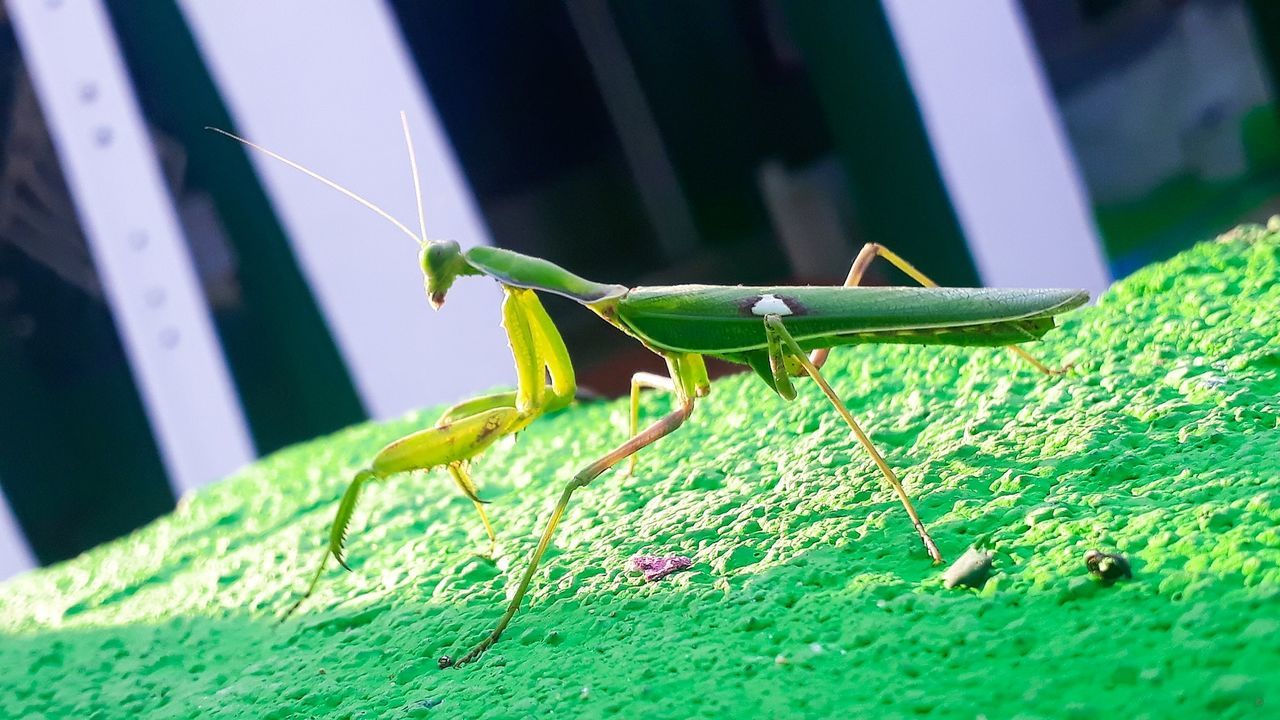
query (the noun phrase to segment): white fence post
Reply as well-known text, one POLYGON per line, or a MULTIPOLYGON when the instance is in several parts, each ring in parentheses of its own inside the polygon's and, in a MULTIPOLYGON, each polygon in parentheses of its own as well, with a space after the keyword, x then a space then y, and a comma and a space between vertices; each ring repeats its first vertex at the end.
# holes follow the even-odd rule
POLYGON ((224 475, 255 457, 246 424, 185 242, 106 10, 100 0, 9 0, 8 9, 75 205, 170 481, 178 495, 224 475))
MULTIPOLYGON (((240 133, 370 199, 411 228, 417 228, 417 213, 399 116, 405 110, 414 135, 425 198, 427 231, 434 238, 456 240, 464 246, 489 243, 488 232, 389 8, 382 2, 306 2, 302 0, 180 0, 179 4, 240 133)), ((465 277, 454 287, 442 312, 432 312, 425 298, 416 245, 384 220, 301 173, 254 152, 252 158, 364 404, 375 418, 385 418, 428 404, 456 401, 477 390, 513 382, 510 354, 498 325, 500 296, 494 284, 465 277)), ((227 153, 243 151, 227 141, 227 153)))
POLYGON ((971 3, 882 0, 946 187, 983 283, 993 287, 1078 287, 1097 293, 1109 286, 1110 275, 1093 220, 1091 207, 1031 40, 1015 0, 991 0, 971 3))
POLYGON ((13 515, 3 494, 0 492, 0 580, 6 579, 35 566, 35 560, 13 515))

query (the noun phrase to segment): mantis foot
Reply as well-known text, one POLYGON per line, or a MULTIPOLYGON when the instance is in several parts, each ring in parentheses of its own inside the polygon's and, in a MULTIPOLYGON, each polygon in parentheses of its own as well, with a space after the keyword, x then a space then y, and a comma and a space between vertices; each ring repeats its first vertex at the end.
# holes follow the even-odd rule
POLYGON ((491 633, 482 641, 473 648, 465 655, 455 660, 447 655, 442 656, 438 661, 439 669, 455 668, 467 664, 476 660, 494 644, 502 634, 499 630, 491 633))

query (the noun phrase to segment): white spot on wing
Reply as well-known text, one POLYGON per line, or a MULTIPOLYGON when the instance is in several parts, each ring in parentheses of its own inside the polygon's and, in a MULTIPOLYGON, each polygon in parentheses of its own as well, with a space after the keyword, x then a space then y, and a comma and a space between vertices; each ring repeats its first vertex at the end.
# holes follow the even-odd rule
POLYGON ((753 314, 759 316, 764 316, 772 314, 781 316, 792 315, 793 312, 786 302, 772 294, 763 294, 751 309, 753 314))

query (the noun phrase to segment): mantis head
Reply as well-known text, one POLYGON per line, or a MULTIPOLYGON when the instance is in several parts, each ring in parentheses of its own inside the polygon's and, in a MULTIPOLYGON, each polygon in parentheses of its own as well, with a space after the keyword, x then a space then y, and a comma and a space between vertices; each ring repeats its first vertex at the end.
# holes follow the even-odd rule
POLYGON ((416 233, 376 204, 326 177, 264 147, 225 130, 210 127, 206 129, 225 136, 294 168, 353 200, 389 222, 420 246, 419 261, 424 275, 426 290, 430 304, 437 310, 442 306, 447 292, 458 276, 481 274, 467 260, 459 244, 453 241, 439 241, 427 239, 420 180, 406 113, 401 112, 400 116, 406 142, 418 213, 418 229, 416 233))
POLYGON ((476 270, 468 263, 458 243, 453 241, 428 241, 422 245, 419 257, 424 277, 427 296, 432 307, 437 310, 443 305, 446 294, 458 276, 477 274, 476 270))

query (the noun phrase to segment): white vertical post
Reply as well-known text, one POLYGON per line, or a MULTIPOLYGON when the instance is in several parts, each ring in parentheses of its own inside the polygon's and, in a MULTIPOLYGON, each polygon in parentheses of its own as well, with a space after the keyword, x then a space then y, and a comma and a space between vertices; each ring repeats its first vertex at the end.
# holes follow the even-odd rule
MULTIPOLYGON (((418 228, 413 188, 398 112, 406 111, 415 140, 430 236, 468 246, 489 243, 488 234, 439 120, 388 7, 382 2, 330 2, 235 0, 178 2, 240 133, 324 175, 376 203, 411 228, 418 228)), ((450 293, 445 309, 435 314, 426 301, 414 243, 383 220, 307 176, 254 152, 252 159, 366 407, 377 418, 392 416, 426 404, 455 401, 475 391, 512 381, 511 358, 498 325, 500 296, 492 282, 463 277, 450 293)), ((225 142, 227 154, 243 150, 212 133, 209 142, 225 142)))
POLYGON ((923 116, 924 123, 945 184, 984 284, 992 286, 1048 286, 1077 287, 1097 292, 1107 288, 1110 278, 1087 196, 1028 33, 1015 0, 992 0, 970 3, 881 0, 923 116))
POLYGON ((8 9, 74 201, 166 469, 178 495, 221 476, 251 460, 254 454, 239 404, 199 284, 108 17, 100 0, 9 0, 8 9))
POLYGON ((0 492, 0 580, 6 579, 35 566, 35 560, 9 507, 4 495, 0 492))

